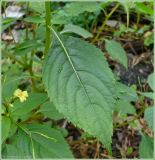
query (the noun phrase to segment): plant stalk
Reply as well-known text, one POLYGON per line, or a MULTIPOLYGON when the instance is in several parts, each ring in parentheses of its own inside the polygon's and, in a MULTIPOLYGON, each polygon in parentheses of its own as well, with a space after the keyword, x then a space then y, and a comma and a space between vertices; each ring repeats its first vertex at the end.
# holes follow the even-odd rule
POLYGON ((45 48, 44 55, 46 55, 47 54, 50 47, 51 41, 51 32, 50 28, 51 24, 51 8, 50 1, 46 1, 45 4, 45 8, 46 12, 45 10, 46 25, 46 33, 45 48))
MULTIPOLYGON (((28 34, 28 22, 26 22, 26 40, 28 40, 29 39, 28 34)), ((26 10, 26 14, 28 17, 29 11, 29 2, 27 2, 26 10)))
POLYGON ((106 16, 104 21, 101 27, 100 27, 98 32, 96 36, 92 42, 93 42, 93 43, 97 41, 102 31, 103 31, 106 24, 108 20, 116 10, 119 6, 121 4, 117 3, 116 5, 107 16, 106 16))
MULTIPOLYGON (((30 76, 33 77, 34 77, 33 68, 33 58, 35 54, 35 50, 32 50, 31 55, 31 57, 28 70, 29 70, 30 76)), ((31 79, 33 91, 36 91, 37 89, 35 82, 36 81, 32 78, 31 79)), ((34 24, 33 29, 33 38, 34 40, 36 36, 35 29, 36 31, 36 27, 34 24)))
POLYGON ((142 116, 146 108, 146 106, 145 106, 143 107, 142 107, 141 111, 136 115, 134 116, 132 120, 122 123, 123 124, 114 125, 114 128, 117 128, 122 127, 128 125, 138 119, 142 116))

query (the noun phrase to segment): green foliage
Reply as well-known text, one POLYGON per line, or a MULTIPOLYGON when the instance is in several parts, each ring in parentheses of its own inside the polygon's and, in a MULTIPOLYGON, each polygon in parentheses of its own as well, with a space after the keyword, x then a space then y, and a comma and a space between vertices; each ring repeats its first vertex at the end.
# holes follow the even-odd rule
POLYGON ((9 117, 3 116, 2 117, 2 141, 1 142, 3 143, 5 141, 9 134, 11 123, 11 121, 9 117))
POLYGON ((154 108, 155 107, 150 107, 146 109, 144 113, 144 118, 147 122, 149 127, 153 130, 154 130, 153 122, 154 108))
POLYGON ((152 90, 154 90, 153 85, 153 83, 154 73, 153 73, 149 75, 148 79, 148 83, 152 90))
POLYGON ((83 134, 82 132, 81 138, 86 139, 92 138, 92 135, 91 135, 86 132, 84 132, 83 134))
POLYGON ((89 133, 97 137, 107 148, 111 148, 110 147, 112 132, 112 108, 114 101, 112 94, 113 87, 115 81, 113 75, 106 62, 103 56, 101 51, 92 45, 82 40, 77 38, 60 36, 54 31, 54 37, 52 47, 44 63, 43 76, 44 82, 48 93, 54 104, 59 111, 70 121, 81 128, 82 128, 89 133), (61 78, 64 81, 60 81, 61 78))
POLYGON ((144 43, 146 46, 149 46, 154 43, 154 37, 153 32, 151 35, 145 38, 144 43))
POLYGON ((15 158, 13 157, 24 158, 67 158, 71 158, 73 157, 70 151, 68 146, 60 132, 45 125, 41 125, 35 124, 34 125, 20 126, 19 127, 17 135, 12 138, 12 143, 11 145, 9 144, 6 145, 6 151, 7 153, 5 158, 9 158, 10 157, 15 158))
POLYGON ((2 95, 3 99, 3 101, 7 101, 13 94, 13 93, 17 87, 18 86, 18 82, 15 78, 14 82, 13 80, 8 82, 3 83, 2 87, 3 91, 2 95))
POLYGON ((34 16, 30 16, 26 18, 24 18, 25 23, 26 22, 38 24, 41 24, 39 23, 44 24, 45 24, 45 18, 43 17, 34 16))
POLYGON ((114 60, 116 60, 125 67, 127 68, 128 67, 128 63, 126 53, 125 51, 120 44, 120 43, 117 42, 113 40, 105 40, 105 47, 108 53, 114 60))
POLYGON ((37 48, 38 48, 38 51, 42 45, 43 47, 43 43, 38 40, 34 39, 36 40, 27 40, 27 41, 20 44, 19 45, 15 50, 15 53, 14 54, 18 55, 22 55, 27 54, 33 50, 37 48))
POLYGON ((127 150, 127 154, 129 154, 129 155, 133 153, 133 148, 132 147, 128 147, 127 150))
POLYGON ((115 96, 120 99, 123 100, 127 100, 129 102, 133 101, 137 101, 138 99, 138 98, 135 88, 131 86, 132 87, 129 87, 119 82, 117 82, 115 88, 116 91, 118 91, 114 93, 117 94, 115 96))
POLYGON ((38 107, 47 100, 47 95, 43 93, 33 93, 31 94, 30 94, 26 101, 22 103, 18 100, 17 100, 13 103, 13 107, 11 109, 11 116, 16 120, 18 118, 22 120, 26 120, 29 116, 29 113, 34 109, 38 107))
POLYGON ((135 7, 139 12, 144 14, 148 14, 152 16, 153 16, 154 12, 153 11, 153 2, 152 5, 146 5, 143 3, 135 3, 135 7))
POLYGON ((124 8, 125 11, 127 16, 127 29, 129 25, 130 12, 130 8, 133 2, 127 1, 120 1, 120 2, 124 8))
POLYGON ((64 118, 63 117, 63 115, 58 112, 55 107, 53 103, 51 102, 47 102, 42 105, 41 106, 39 110, 38 109, 38 113, 41 113, 45 116, 52 119, 57 120, 64 118))
POLYGON ((87 12, 94 12, 98 10, 101 10, 101 4, 97 2, 91 2, 89 3, 85 2, 72 2, 68 4, 64 7, 64 11, 68 14, 72 16, 76 16, 86 11, 87 12))
POLYGON ((153 144, 153 139, 147 136, 148 135, 144 135, 143 134, 142 139, 140 143, 139 151, 140 155, 140 158, 153 158, 153 147, 154 149, 153 144))
POLYGON ((65 6, 58 9, 57 12, 56 12, 52 14, 52 19, 51 23, 53 24, 57 24, 61 25, 65 24, 74 23, 76 24, 77 22, 80 23, 88 25, 88 21, 93 19, 91 18, 93 17, 94 19, 95 14, 99 14, 102 8, 102 3, 96 2, 88 2, 90 3, 84 2, 73 2, 69 3, 65 3, 67 4, 65 6), (86 19, 87 17, 87 21, 86 19), (84 16, 85 15, 87 16, 84 16))
POLYGON ((65 25, 64 29, 60 32, 63 34, 66 33, 74 33, 83 37, 84 38, 89 38, 94 36, 89 32, 83 28, 82 28, 79 26, 71 24, 67 24, 69 25, 65 25))
POLYGON ((29 2, 30 8, 36 12, 42 14, 45 12, 45 3, 43 2, 38 2, 40 3, 36 2, 29 2))
MULTIPOLYGON (((153 85, 153 81, 154 73, 153 73, 149 75, 147 81, 149 85, 153 92, 154 90, 153 85)), ((153 100, 155 98, 153 97, 154 93, 152 92, 141 92, 140 94, 144 96, 145 97, 149 98, 153 100)))
POLYGON ((123 115, 130 114, 135 114, 136 112, 134 106, 129 102, 125 100, 118 100, 116 104, 116 109, 115 110, 119 112, 119 114, 123 115))
POLYGON ((17 66, 19 65, 13 65, 13 64, 9 62, 11 64, 9 65, 10 64, 3 64, 3 67, 2 67, 4 70, 5 66, 6 65, 8 66, 5 71, 5 75, 3 75, 2 84, 2 98, 3 102, 10 100, 12 96, 14 91, 17 89, 18 85, 21 80, 23 75, 19 67, 17 66))
MULTIPOLYGON (((121 79, 113 74, 111 68, 111 61, 109 66, 106 60, 111 58, 122 65, 127 69, 128 65, 127 54, 119 42, 126 34, 128 39, 133 38, 138 39, 145 37, 144 42, 144 50, 149 49, 150 52, 153 42, 153 3, 138 3, 121 1, 115 5, 108 0, 103 2, 60 2, 62 3, 53 2, 45 8, 45 2, 15 2, 15 4, 20 6, 24 11, 24 17, 18 18, 2 18, 2 107, 1 111, 2 119, 2 157, 7 159, 64 158, 74 158, 66 141, 73 137, 70 134, 70 122, 79 128, 81 136, 75 137, 87 143, 88 139, 96 143, 96 137, 109 152, 105 154, 111 153, 111 147, 113 131, 113 122, 115 127, 129 125, 137 128, 137 119, 143 117, 149 128, 153 130, 153 114, 154 108, 151 106, 147 106, 146 110, 142 110, 146 106, 143 102, 147 96, 152 106, 153 92, 141 92, 133 86, 128 86, 121 83, 121 79), (106 25, 108 21, 116 18, 119 13, 123 22, 114 28, 106 25), (45 46, 48 36, 52 37, 50 49, 48 55, 44 54, 45 46), (124 24, 124 11, 127 15, 127 26, 124 24), (117 9, 114 14, 110 15, 112 6, 117 9), (99 49, 97 47, 101 48, 109 54, 110 58, 99 49), (146 25, 140 23, 144 19, 149 22, 146 25), (99 33, 99 39, 93 41, 95 36, 99 33), (104 38, 105 42, 105 47, 100 44, 104 38), (14 95, 16 90, 20 90, 20 94, 14 95), (135 110, 135 106, 139 104, 141 108, 135 110), (105 25, 100 33, 99 27, 105 25), (21 100, 24 92, 25 94, 24 101, 21 100), (131 26, 129 23, 129 19, 133 22, 131 26), (46 12, 49 16, 50 18, 45 17, 46 12), (131 12, 134 18, 130 19, 131 12), (110 36, 114 35, 113 40, 110 36), (134 16, 137 15, 137 21, 134 16), (75 36, 80 38, 70 37, 75 36), (139 97, 137 93, 141 94, 139 97), (87 39, 86 41, 81 39, 87 39)), ((141 158, 153 158, 153 138, 143 135, 140 145, 139 152, 141 158)), ((134 151, 134 147, 127 146, 126 150, 121 152, 122 156, 131 156, 134 151)), ((148 78, 149 90, 153 91, 153 73, 148 78)), ((7 7, 13 3, 2 2, 2 17, 7 7)), ((139 132, 143 134, 143 126, 139 132)))
POLYGON ((12 25, 13 24, 14 24, 17 19, 15 18, 5 18, 4 20, 3 18, 2 24, 2 28, 1 32, 2 32, 12 25))
POLYGON ((141 92, 140 94, 145 97, 149 98, 153 100, 154 99, 153 94, 154 96, 153 92, 141 92))

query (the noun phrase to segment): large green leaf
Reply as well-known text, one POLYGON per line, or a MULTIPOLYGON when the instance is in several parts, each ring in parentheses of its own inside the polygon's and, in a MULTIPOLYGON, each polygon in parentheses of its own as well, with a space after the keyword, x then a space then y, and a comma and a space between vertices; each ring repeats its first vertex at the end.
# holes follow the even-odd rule
POLYGON ((121 45, 121 44, 113 40, 105 40, 105 47, 109 55, 115 60, 116 60, 125 67, 127 68, 128 64, 127 56, 125 51, 121 45))
POLYGON ((140 158, 153 158, 153 149, 154 151, 153 146, 153 139, 147 136, 148 135, 144 135, 143 134, 142 139, 140 143, 139 150, 140 158))
POLYGON ((78 38, 69 37, 65 36, 59 36, 52 28, 54 35, 53 43, 51 49, 48 54, 44 63, 43 72, 43 79, 48 93, 54 104, 59 111, 70 121, 87 132, 96 137, 106 146, 104 147, 110 148, 111 141, 111 137, 113 132, 112 121, 112 109, 114 101, 112 93, 115 84, 115 80, 113 75, 104 57, 102 52, 94 46, 78 38))
POLYGON ((11 123, 10 118, 8 117, 2 116, 2 143, 5 141, 9 134, 11 123))

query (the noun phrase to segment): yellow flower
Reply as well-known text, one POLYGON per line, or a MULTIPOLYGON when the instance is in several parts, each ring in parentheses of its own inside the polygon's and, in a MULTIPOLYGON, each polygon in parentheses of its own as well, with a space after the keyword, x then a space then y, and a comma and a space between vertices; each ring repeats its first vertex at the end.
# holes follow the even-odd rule
POLYGON ((22 103, 23 102, 24 102, 28 96, 28 95, 27 91, 23 91, 19 89, 17 89, 16 91, 15 89, 14 96, 14 97, 18 97, 22 103))

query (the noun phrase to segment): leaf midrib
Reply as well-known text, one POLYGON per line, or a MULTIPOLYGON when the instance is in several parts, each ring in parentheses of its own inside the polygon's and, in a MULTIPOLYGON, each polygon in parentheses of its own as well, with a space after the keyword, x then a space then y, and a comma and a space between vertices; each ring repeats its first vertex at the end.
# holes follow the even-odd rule
POLYGON ((67 59, 68 59, 71 66, 74 72, 75 73, 78 80, 84 91, 84 92, 88 99, 90 103, 91 104, 92 104, 91 100, 89 96, 83 83, 81 79, 74 66, 74 64, 72 60, 69 55, 69 54, 64 45, 62 41, 58 35, 52 27, 51 28, 52 30, 55 35, 60 43, 67 57, 67 59))

